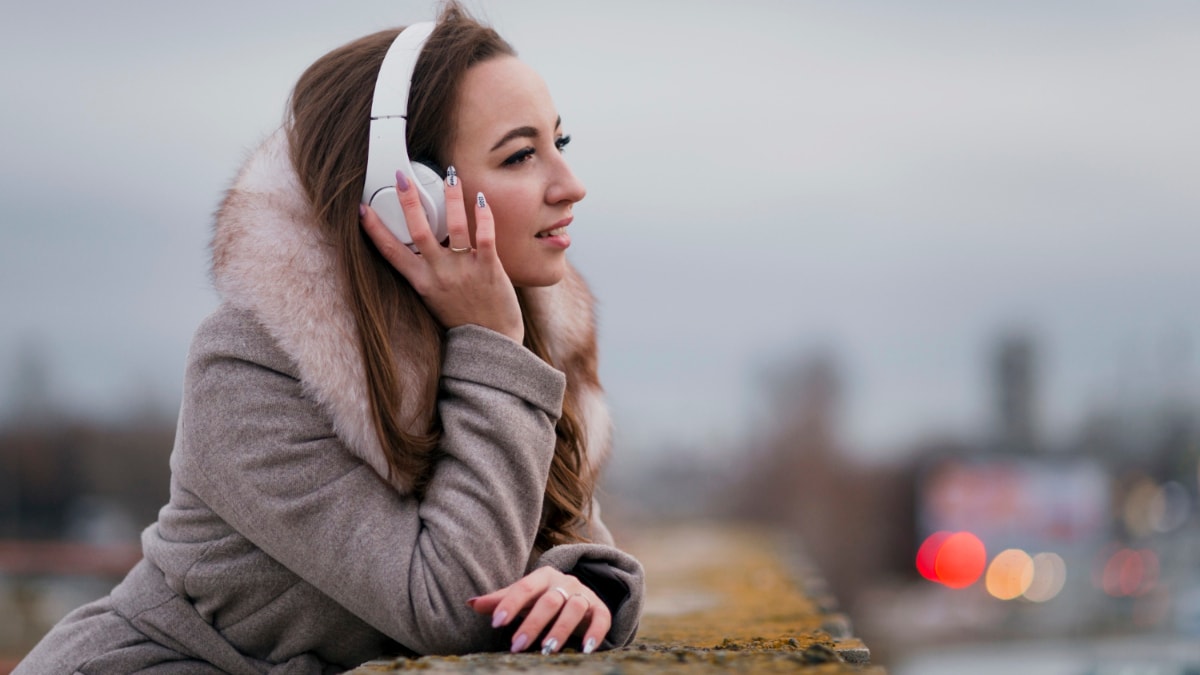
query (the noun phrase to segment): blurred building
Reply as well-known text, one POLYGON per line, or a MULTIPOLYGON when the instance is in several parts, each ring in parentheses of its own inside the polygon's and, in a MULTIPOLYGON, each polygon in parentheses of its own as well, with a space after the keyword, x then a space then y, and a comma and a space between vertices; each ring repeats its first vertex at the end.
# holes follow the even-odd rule
POLYGON ((930 620, 925 639, 1034 638, 1121 634, 1183 634, 1200 638, 1200 578, 1195 561, 1200 549, 1200 521, 1197 511, 1200 409, 1192 402, 1164 398, 1161 405, 1095 410, 1070 442, 1051 446, 1038 435, 1037 345, 1028 336, 1009 336, 998 342, 994 356, 995 426, 992 435, 960 440, 950 449, 933 445, 918 448, 915 458, 917 569, 927 587, 923 600, 908 609, 950 618, 940 625, 930 620), (944 547, 950 536, 975 538, 981 548, 949 553, 944 547), (954 607, 968 607, 982 622, 956 622, 954 607))
POLYGON ((1000 452, 1019 454, 1033 454, 1040 448, 1037 434, 1038 416, 1036 348, 1032 337, 1023 333, 1012 333, 1001 338, 995 351, 993 366, 995 426, 993 441, 1000 452))
POLYGON ((854 460, 839 430, 841 385, 835 358, 818 352, 775 366, 764 381, 766 419, 741 454, 741 469, 726 498, 733 513, 797 532, 883 662, 903 653, 962 641, 1085 639, 1101 635, 1173 635, 1200 640, 1200 521, 1196 504, 1200 485, 1200 405, 1184 396, 1164 396, 1159 403, 1097 409, 1066 442, 1050 443, 1042 432, 1041 368, 1036 340, 1029 334, 1009 333, 997 340, 987 362, 992 405, 991 422, 969 435, 933 438, 911 447, 896 464, 863 464, 854 460))

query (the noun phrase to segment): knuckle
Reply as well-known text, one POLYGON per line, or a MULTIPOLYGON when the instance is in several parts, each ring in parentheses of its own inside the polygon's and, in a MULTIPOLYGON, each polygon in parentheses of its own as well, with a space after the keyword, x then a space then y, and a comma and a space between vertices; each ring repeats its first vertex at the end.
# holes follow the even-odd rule
POLYGON ((536 606, 543 608, 544 611, 556 613, 561 609, 564 604, 564 600, 560 594, 552 589, 544 592, 538 600, 536 606))

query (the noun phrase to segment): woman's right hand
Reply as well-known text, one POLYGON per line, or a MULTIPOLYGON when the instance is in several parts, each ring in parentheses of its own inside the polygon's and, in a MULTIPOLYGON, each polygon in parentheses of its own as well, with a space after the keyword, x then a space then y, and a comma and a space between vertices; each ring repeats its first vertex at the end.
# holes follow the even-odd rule
POLYGON ((524 326, 515 291, 497 256, 493 215, 481 192, 475 199, 475 231, 473 244, 467 221, 461 181, 444 182, 450 248, 442 246, 433 236, 417 192, 401 173, 397 172, 397 192, 410 234, 420 254, 415 253, 397 239, 369 206, 360 207, 362 224, 367 234, 383 256, 408 280, 440 323, 447 329, 466 324, 476 324, 505 335, 519 343, 523 342, 524 326))

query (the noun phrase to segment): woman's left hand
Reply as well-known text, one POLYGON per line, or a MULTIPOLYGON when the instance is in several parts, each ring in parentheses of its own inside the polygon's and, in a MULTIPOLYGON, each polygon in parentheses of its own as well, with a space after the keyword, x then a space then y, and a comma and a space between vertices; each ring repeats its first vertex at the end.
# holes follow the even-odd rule
POLYGON ((542 567, 532 572, 508 587, 468 600, 468 604, 479 614, 491 614, 493 628, 508 625, 516 618, 524 614, 524 619, 513 635, 511 646, 511 652, 524 651, 549 626, 549 631, 541 644, 542 654, 558 652, 572 634, 585 627, 583 635, 583 653, 590 653, 602 642, 611 626, 612 617, 607 607, 592 590, 575 577, 550 567, 542 567))

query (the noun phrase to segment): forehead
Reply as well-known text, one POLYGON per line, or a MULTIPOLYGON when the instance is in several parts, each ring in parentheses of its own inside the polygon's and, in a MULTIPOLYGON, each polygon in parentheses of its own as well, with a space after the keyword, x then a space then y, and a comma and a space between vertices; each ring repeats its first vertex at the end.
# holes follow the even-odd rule
POLYGON ((549 131, 553 130, 557 113, 544 80, 529 66, 515 57, 501 56, 474 65, 465 74, 461 84, 456 114, 458 139, 467 142, 489 142, 488 147, 511 129, 528 126, 549 131))

